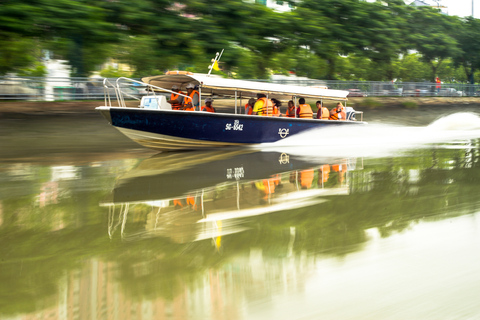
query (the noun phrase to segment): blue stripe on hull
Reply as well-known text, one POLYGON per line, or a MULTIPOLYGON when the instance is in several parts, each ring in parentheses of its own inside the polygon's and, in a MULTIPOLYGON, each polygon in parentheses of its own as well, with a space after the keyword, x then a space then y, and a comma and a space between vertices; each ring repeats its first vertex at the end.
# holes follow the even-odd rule
POLYGON ((200 112, 171 111, 119 108, 110 108, 111 125, 118 127, 181 138, 220 142, 248 144, 253 144, 274 142, 286 137, 314 128, 329 126, 362 124, 362 122, 298 119, 227 114, 216 114, 200 112))

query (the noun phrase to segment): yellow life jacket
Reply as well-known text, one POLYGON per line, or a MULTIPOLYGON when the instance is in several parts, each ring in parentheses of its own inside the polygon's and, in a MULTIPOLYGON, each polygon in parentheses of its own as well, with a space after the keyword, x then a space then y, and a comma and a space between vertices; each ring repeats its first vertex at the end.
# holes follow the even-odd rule
POLYGON ((263 105, 261 109, 258 110, 258 114, 264 116, 273 116, 273 104, 271 100, 264 97, 259 99, 259 100, 263 101, 263 105))

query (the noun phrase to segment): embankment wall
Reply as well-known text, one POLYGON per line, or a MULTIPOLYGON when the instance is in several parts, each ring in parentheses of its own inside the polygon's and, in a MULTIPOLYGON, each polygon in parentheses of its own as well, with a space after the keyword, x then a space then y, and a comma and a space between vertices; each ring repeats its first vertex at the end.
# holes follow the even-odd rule
MULTIPOLYGON (((414 102, 418 109, 425 107, 436 107, 460 109, 464 106, 470 109, 476 109, 480 110, 480 97, 371 97, 366 98, 350 98, 347 104, 361 110, 400 108, 405 108, 404 102, 414 102), (372 100, 379 103, 372 108, 371 104, 372 100)), ((103 101, 57 101, 53 102, 41 101, 0 101, 0 117, 4 117, 15 114, 24 115, 82 115, 97 114, 95 108, 104 104, 103 101)), ((126 106, 133 107, 138 106, 138 101, 128 101, 126 106)), ((335 105, 335 101, 326 101, 325 104, 329 108, 335 105)), ((233 105, 233 101, 229 101, 229 104, 233 105)), ((314 104, 313 100, 307 102, 314 104)), ((218 101, 216 107, 220 105, 218 101)))

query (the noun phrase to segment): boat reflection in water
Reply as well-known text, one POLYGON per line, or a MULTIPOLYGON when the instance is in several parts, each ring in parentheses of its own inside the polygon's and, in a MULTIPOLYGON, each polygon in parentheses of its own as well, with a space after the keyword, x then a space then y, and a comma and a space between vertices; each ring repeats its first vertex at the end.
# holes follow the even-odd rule
POLYGON ((176 153, 161 154, 142 161, 139 165, 118 180, 110 199, 101 204, 110 207, 108 227, 108 233, 111 238, 118 232, 123 240, 134 240, 145 237, 160 236, 168 237, 177 242, 183 243, 213 238, 215 246, 220 247, 222 236, 247 230, 245 218, 271 213, 302 208, 328 201, 328 196, 347 195, 349 191, 348 184, 348 172, 359 168, 357 159, 320 159, 314 162, 305 160, 285 153, 241 150, 176 153))

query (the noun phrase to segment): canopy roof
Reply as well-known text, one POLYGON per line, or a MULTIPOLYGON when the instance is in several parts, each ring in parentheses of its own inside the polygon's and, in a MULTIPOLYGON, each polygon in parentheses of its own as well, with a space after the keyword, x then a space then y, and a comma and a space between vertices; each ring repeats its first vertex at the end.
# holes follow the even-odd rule
POLYGON ((293 96, 302 97, 318 98, 336 100, 345 100, 349 92, 341 90, 335 90, 312 87, 304 87, 289 85, 231 79, 213 77, 209 77, 205 75, 188 74, 176 74, 172 75, 162 75, 142 78, 142 82, 162 88, 170 90, 173 85, 177 85, 183 89, 189 83, 193 83, 200 86, 202 94, 211 94, 229 96, 234 96, 236 90, 238 95, 242 94, 242 97, 253 97, 258 93, 263 93, 271 97, 280 98, 289 98, 293 96))

